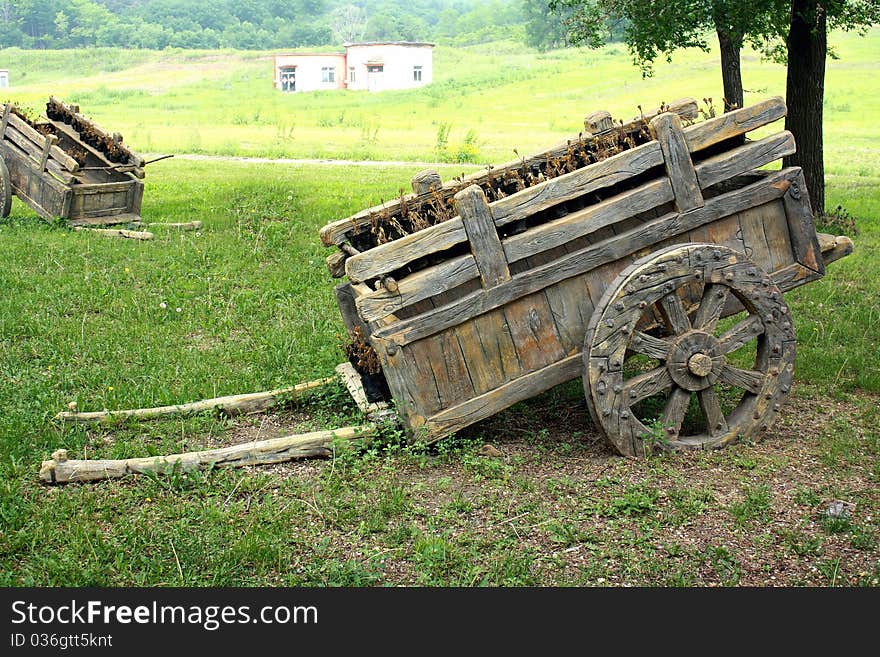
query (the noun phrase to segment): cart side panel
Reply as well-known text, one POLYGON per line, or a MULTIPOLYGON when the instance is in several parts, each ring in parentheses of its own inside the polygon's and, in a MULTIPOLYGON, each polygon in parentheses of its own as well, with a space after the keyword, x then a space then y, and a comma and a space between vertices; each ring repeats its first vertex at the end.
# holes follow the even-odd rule
POLYGON ((68 188, 48 174, 41 174, 36 164, 32 163, 27 156, 5 142, 1 142, 2 146, 2 153, 9 172, 10 182, 13 192, 44 219, 63 216, 70 192, 68 188))
POLYGON ((143 183, 138 180, 120 182, 102 183, 91 185, 77 185, 72 188, 73 194, 69 215, 70 223, 87 222, 91 219, 124 215, 139 215, 140 209, 140 201, 142 197, 143 183))
MULTIPOLYGON (((593 302, 617 275, 635 259, 666 244, 709 241, 747 254, 754 263, 771 274, 784 291, 822 275, 806 265, 818 258, 818 244, 800 201, 794 203, 786 195, 803 177, 798 168, 747 179, 750 184, 723 197, 709 198, 707 210, 654 217, 648 212, 625 231, 606 233, 606 239, 571 252, 561 248, 548 263, 536 259, 532 268, 511 267, 512 279, 380 330, 373 336, 393 395, 401 407, 402 415, 413 430, 422 427, 422 438, 433 440, 490 416, 515 403, 541 393, 558 384, 580 376, 582 343, 593 302), (518 295, 517 288, 530 278, 548 283, 536 292, 518 295), (568 271, 568 277, 560 277, 558 271, 568 271)), ((737 304, 730 304, 724 314, 739 312, 737 304)))

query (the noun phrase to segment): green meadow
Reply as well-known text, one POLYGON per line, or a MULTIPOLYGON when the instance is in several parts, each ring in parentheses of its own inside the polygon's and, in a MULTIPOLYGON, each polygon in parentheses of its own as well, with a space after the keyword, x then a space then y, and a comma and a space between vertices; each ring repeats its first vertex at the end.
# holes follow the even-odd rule
MULTIPOLYGON (((60 222, 43 222, 18 199, 0 234, 0 585, 623 585, 764 585, 877 586, 880 579, 880 413, 880 191, 880 59, 880 29, 865 37, 833 35, 839 59, 829 60, 824 111, 828 208, 840 205, 855 219, 856 235, 844 221, 822 229, 854 237, 855 254, 830 266, 826 278, 789 293, 798 341, 795 395, 766 439, 713 453, 658 456, 636 463, 614 456, 591 427, 579 382, 570 383, 426 449, 410 447, 391 429, 367 449, 340 448, 332 459, 267 467, 46 487, 37 482, 40 461, 62 446, 75 458, 118 458, 164 454, 360 421, 345 392, 335 386, 278 412, 233 419, 211 415, 102 428, 63 425, 52 417, 75 401, 80 410, 144 407, 278 387, 329 375, 340 361, 343 330, 317 231, 322 226, 396 194, 426 162, 437 162, 443 179, 547 147, 580 131, 584 114, 602 108, 623 119, 680 97, 721 97, 716 53, 684 51, 643 80, 622 46, 535 54, 511 42, 435 51, 435 84, 411 92, 282 94, 273 89, 271 53, 160 51, 4 51, 13 84, 5 97, 38 110, 49 94, 80 105, 82 111, 142 153, 377 160, 369 166, 174 158, 148 165, 142 215, 145 221, 203 221, 199 233, 156 229, 154 241, 137 242, 72 232, 60 222), (852 517, 830 521, 822 512, 833 499, 853 503, 852 517), (437 148, 441 127, 450 129, 447 148, 437 148), (486 455, 487 442, 503 456, 486 455)), ((743 64, 746 104, 784 93, 785 69, 747 52, 743 64)))

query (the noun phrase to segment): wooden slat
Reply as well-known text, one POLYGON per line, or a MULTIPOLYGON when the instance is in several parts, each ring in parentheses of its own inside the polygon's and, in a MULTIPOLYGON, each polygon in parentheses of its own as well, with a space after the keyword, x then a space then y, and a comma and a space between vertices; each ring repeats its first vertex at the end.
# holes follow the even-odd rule
MULTIPOLYGON (((620 182, 662 163, 661 144, 651 142, 591 165, 526 189, 493 203, 491 209, 498 227, 522 219, 554 205, 620 182)), ((345 270, 352 280, 361 281, 389 273, 421 257, 447 249, 466 240, 460 217, 448 221, 389 243, 378 246, 350 259, 345 270)), ((720 156, 708 159, 696 166, 697 187, 703 188, 761 166, 793 152, 794 146, 790 133, 784 132, 760 141, 744 145, 720 156)), ((760 120, 776 115, 772 112, 749 113, 740 123, 730 120, 720 125, 728 130, 751 129, 760 125, 760 120)), ((511 239, 530 240, 532 235, 540 242, 542 231, 556 233, 557 223, 551 222, 511 239)), ((573 238, 567 233, 555 235, 550 246, 528 251, 530 255, 561 244, 573 238)), ((675 141, 680 163, 685 164, 691 160, 681 153, 682 145, 680 138, 675 141)), ((561 220, 573 225, 578 223, 583 214, 573 213, 561 220)), ((683 200, 686 209, 699 201, 692 193, 691 201, 683 200)), ((708 122, 686 128, 683 132, 686 137, 689 130, 721 119, 713 119, 708 122)), ((507 262, 515 262, 515 258, 506 244, 507 262)), ((671 176, 674 184, 681 186, 682 176, 671 176)), ((677 120, 673 114, 668 114, 660 123, 677 120)), ((738 110, 725 116, 733 115, 746 110, 738 110)), ((587 208, 580 213, 588 213, 592 208, 587 208)), ((700 143, 711 141, 701 137, 700 143)), ((776 104, 771 102, 770 109, 776 108, 776 104)), ((691 193, 693 181, 689 177, 691 193)))
POLYGON ((386 338, 393 336, 395 342, 406 344, 460 323, 464 320, 535 292, 549 285, 589 271, 594 268, 688 231, 711 221, 767 202, 782 195, 783 191, 773 184, 789 179, 800 171, 789 168, 768 175, 765 179, 742 188, 707 200, 704 207, 682 214, 672 213, 629 230, 613 238, 583 249, 549 264, 512 277, 510 281, 493 289, 475 292, 447 306, 382 329, 379 333, 386 338))
POLYGON ((483 419, 487 418, 516 403, 533 397, 557 385, 581 376, 582 368, 582 356, 579 354, 562 359, 535 372, 520 377, 496 389, 475 397, 430 417, 425 424, 423 437, 428 442, 432 442, 483 419))
POLYGON ((531 372, 541 368, 566 356, 566 351, 561 344, 547 299, 542 290, 533 294, 511 301, 504 306, 503 310, 520 366, 524 372, 531 372))
POLYGON ((657 140, 663 153, 666 170, 672 186, 676 206, 679 212, 685 212, 703 206, 704 203, 696 173, 681 125, 680 119, 673 113, 664 113, 652 119, 649 125, 652 136, 657 140))
MULTIPOLYGON (((524 218, 554 205, 621 182, 663 163, 660 147, 655 143, 649 143, 594 164, 534 186, 495 202, 491 206, 496 225, 502 226, 524 218)), ((353 281, 363 281, 391 272, 421 257, 447 249, 467 240, 460 217, 455 218, 392 242, 384 244, 352 257, 346 265, 346 273, 353 281)))
MULTIPOLYGON (((720 142, 756 129, 784 117, 786 112, 785 104, 782 98, 774 97, 749 107, 734 111, 701 123, 697 123, 684 129, 690 152, 701 150, 720 142)), ((488 171, 479 171, 464 177, 461 182, 453 181, 445 183, 440 191, 443 198, 447 198, 470 184, 484 184, 492 177, 497 178, 508 170, 531 166, 547 159, 565 155, 569 147, 567 141, 551 150, 500 165, 488 171)), ((320 231, 321 240, 327 247, 344 242, 349 232, 359 229, 369 224, 372 216, 383 212, 396 213, 400 207, 400 198, 369 208, 347 218, 325 225, 320 231)), ((670 104, 670 108, 683 118, 694 119, 693 109, 697 103, 691 99, 683 99, 670 104)), ((407 195, 404 200, 408 203, 419 198, 415 195, 407 195)), ((633 151, 651 145, 646 143, 633 151)), ((576 144, 578 139, 574 138, 568 141, 576 144)), ((584 169, 596 167, 595 163, 584 169)), ((422 195, 426 200, 429 195, 422 195)))
POLYGON ((707 159, 701 162, 697 169, 700 188, 705 189, 715 184, 732 178, 745 172, 742 165, 743 161, 752 163, 751 169, 756 169, 788 155, 793 154, 796 150, 794 136, 788 131, 784 131, 761 140, 744 144, 738 148, 707 159))
POLYGON ((652 208, 673 199, 672 187, 668 179, 663 178, 622 193, 579 211, 570 213, 560 219, 536 226, 523 233, 511 236, 503 242, 506 258, 511 263, 560 246, 577 238, 652 208))
POLYGON ((480 276, 473 255, 468 254, 451 259, 427 269, 417 272, 398 282, 398 290, 395 294, 383 289, 357 297, 356 304, 359 312, 364 319, 371 322, 415 303, 442 293, 447 290, 453 289, 480 276))
POLYGON ((455 210, 461 218, 484 288, 492 287, 510 279, 510 273, 491 210, 482 189, 478 186, 473 185, 456 194, 454 198, 455 210))
MULTIPOLYGON (((13 113, 8 114, 8 124, 14 127, 24 136, 32 142, 36 147, 41 148, 44 143, 44 136, 25 121, 13 113)), ((70 156, 57 146, 53 146, 50 151, 51 157, 55 160, 65 169, 71 172, 76 172, 79 168, 78 163, 70 156)))
POLYGON ((751 106, 736 110, 688 127, 684 130, 689 150, 693 152, 699 151, 726 140, 746 133, 785 117, 786 113, 786 106, 783 97, 776 96, 751 106))
MULTIPOLYGON (((27 139, 13 127, 8 127, 5 132, 6 138, 4 143, 9 151, 16 156, 31 164, 31 170, 40 175, 39 167, 42 157, 42 151, 35 146, 31 141, 27 139)), ((65 184, 69 184, 74 180, 74 176, 62 168, 60 164, 50 159, 47 164, 49 174, 65 184)))
POLYGON ((823 275, 825 261, 820 254, 822 250, 818 244, 813 218, 813 214, 805 181, 802 173, 792 181, 783 197, 783 201, 786 213, 793 252, 796 260, 801 264, 823 275))
MULTIPOLYGON (((562 245, 595 230, 674 199, 672 184, 665 178, 615 196, 554 221, 534 227, 524 233, 512 236, 503 242, 506 259, 510 263, 562 245)), ((352 280, 363 280, 389 272, 431 252, 443 250, 463 241, 465 234, 459 217, 387 244, 382 245, 348 260, 347 272, 352 280)), ((794 152, 793 138, 788 131, 755 142, 751 142, 716 157, 706 159, 695 167, 696 178, 702 188, 747 172, 794 152)), ((605 181, 612 170, 603 167, 610 159, 552 180, 501 200, 490 206, 498 225, 528 216, 530 210, 517 199, 521 193, 538 205, 536 211, 551 206, 553 197, 543 194, 542 189, 552 190, 551 183, 558 183, 556 189, 569 191, 561 198, 577 197, 575 180, 605 181)), ((614 157, 624 160, 623 164, 649 168, 661 160, 660 145, 647 144, 614 157), (653 156, 650 151, 649 146, 654 146, 653 156)))
POLYGON ((359 282, 371 279, 396 270, 417 259, 429 254, 448 249, 467 240, 467 235, 460 218, 455 218, 427 229, 410 234, 398 240, 380 245, 363 253, 349 258, 346 262, 346 274, 352 281, 359 282))
POLYGON ((565 201, 572 200, 585 194, 617 184, 663 163, 661 150, 658 144, 652 142, 630 150, 625 151, 606 159, 523 190, 494 202, 491 207, 498 226, 520 220, 565 201))

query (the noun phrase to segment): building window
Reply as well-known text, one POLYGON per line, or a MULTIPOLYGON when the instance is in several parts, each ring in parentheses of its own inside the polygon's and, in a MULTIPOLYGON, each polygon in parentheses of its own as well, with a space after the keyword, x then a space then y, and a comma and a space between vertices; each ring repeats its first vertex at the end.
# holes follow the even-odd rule
POLYGON ((384 70, 384 65, 368 65, 367 68, 368 73, 382 73, 384 70))
POLYGON ((349 67, 349 83, 355 83, 356 80, 355 67, 351 66, 353 67, 349 67))
POLYGON ((422 66, 413 66, 413 80, 417 82, 422 81, 422 66))
POLYGON ((280 70, 279 79, 281 90, 285 92, 292 92, 296 91, 295 84, 296 86, 296 67, 282 67, 280 70))
POLYGON ((322 83, 335 83, 335 67, 322 67, 322 83))

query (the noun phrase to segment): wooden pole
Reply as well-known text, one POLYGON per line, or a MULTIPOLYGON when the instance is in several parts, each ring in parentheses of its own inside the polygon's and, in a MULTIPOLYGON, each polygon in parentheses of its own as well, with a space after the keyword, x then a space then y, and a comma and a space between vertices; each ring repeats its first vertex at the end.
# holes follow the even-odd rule
POLYGON ((290 387, 262 392, 225 396, 177 405, 148 408, 109 411, 87 412, 66 411, 57 414, 54 419, 66 422, 114 424, 122 422, 130 418, 141 420, 149 420, 172 415, 190 415, 209 410, 220 410, 228 414, 250 413, 260 411, 290 399, 295 399, 307 391, 324 386, 337 380, 334 376, 290 387))
POLYGON ((118 237, 139 240, 152 240, 155 235, 147 231, 137 231, 122 229, 102 229, 90 228, 79 226, 74 227, 74 232, 86 232, 108 237, 118 237))
POLYGON ((172 228, 182 230, 201 230, 203 223, 199 220, 196 220, 188 222, 173 222, 169 223, 153 222, 146 223, 146 226, 150 228, 158 227, 163 228, 172 228))
POLYGON ((51 460, 42 462, 39 476, 42 482, 52 484, 92 481, 122 477, 131 474, 166 474, 174 472, 185 472, 216 467, 239 467, 249 465, 278 463, 299 458, 331 456, 335 441, 353 441, 374 435, 378 425, 369 424, 288 436, 272 439, 250 442, 223 448, 162 456, 111 460, 71 460, 67 458, 67 451, 63 449, 53 452, 51 460))

